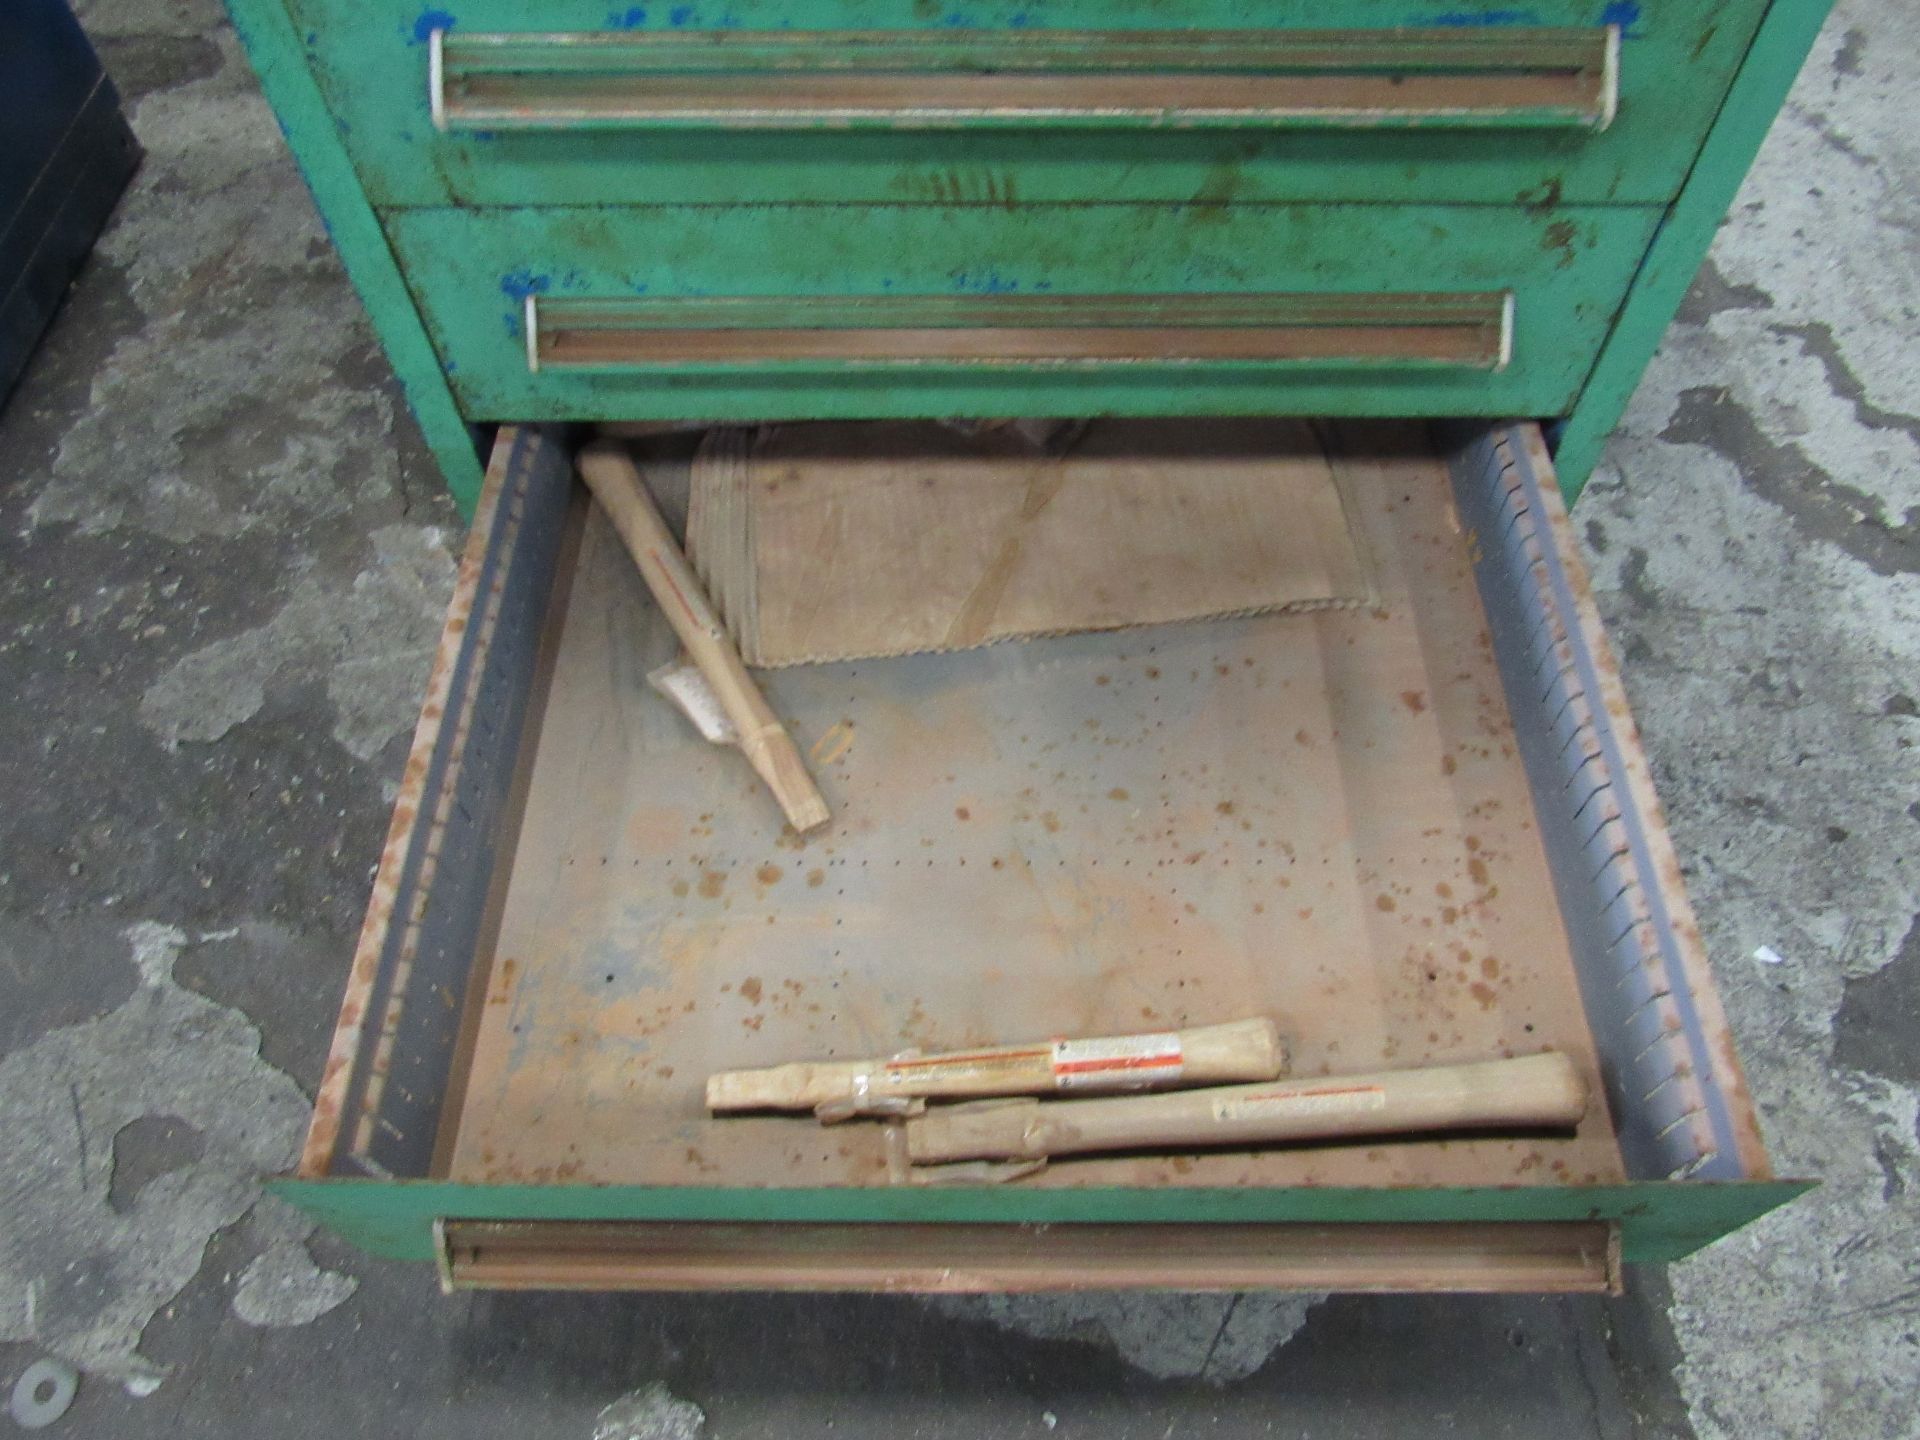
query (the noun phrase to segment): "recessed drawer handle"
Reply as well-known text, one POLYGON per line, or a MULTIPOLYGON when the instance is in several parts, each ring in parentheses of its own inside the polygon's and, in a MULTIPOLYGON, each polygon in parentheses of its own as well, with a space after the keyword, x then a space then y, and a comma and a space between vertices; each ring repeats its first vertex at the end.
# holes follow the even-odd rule
POLYGON ((1319 294, 772 297, 589 299, 528 296, 525 308, 527 360, 532 371, 767 370, 821 366, 1086 368, 1205 363, 1323 368, 1408 367, 1499 372, 1511 357, 1513 317, 1512 292, 1456 294, 1319 294))
POLYGON ((1617 98, 1619 27, 1466 29, 1182 31, 898 31, 473 33, 430 32, 429 83, 433 122, 442 130, 615 130, 643 128, 972 128, 976 127, 1543 128, 1605 130, 1617 98))

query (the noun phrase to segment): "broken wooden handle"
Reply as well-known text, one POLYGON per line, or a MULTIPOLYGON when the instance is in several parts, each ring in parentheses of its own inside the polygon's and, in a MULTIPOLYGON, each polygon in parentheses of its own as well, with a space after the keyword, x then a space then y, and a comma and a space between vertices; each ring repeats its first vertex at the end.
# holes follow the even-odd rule
POLYGON ((707 1105, 715 1112, 761 1109, 800 1110, 849 1103, 857 1110, 865 1102, 906 1097, 968 1097, 1048 1094, 1064 1090, 1108 1091, 1239 1080, 1271 1080, 1285 1069, 1285 1049, 1271 1019, 1257 1018, 1171 1032, 1042 1042, 885 1059, 789 1064, 767 1069, 716 1073, 707 1082, 707 1105))
POLYGON ((971 1160, 1022 1160, 1117 1150, 1188 1151, 1202 1147, 1465 1129, 1510 1129, 1572 1126, 1586 1113, 1588 1086, 1570 1059, 1556 1052, 1515 1059, 1353 1076, 1211 1088, 1160 1095, 1059 1102, 1005 1099, 932 1110, 906 1122, 907 1154, 915 1165, 971 1160))
POLYGON ((830 813, 791 738, 755 684, 658 509, 631 457, 618 444, 594 443, 582 450, 577 460, 580 475, 608 515, 650 589, 688 653, 707 680, 738 735, 738 746, 775 796, 793 829, 802 833, 826 823, 830 813))

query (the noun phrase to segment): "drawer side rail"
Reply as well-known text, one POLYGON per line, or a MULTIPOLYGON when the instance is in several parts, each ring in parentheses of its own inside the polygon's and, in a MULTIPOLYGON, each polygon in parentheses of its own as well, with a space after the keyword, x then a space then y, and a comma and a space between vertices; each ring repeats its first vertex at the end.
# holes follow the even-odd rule
POLYGON ((1764 1179, 1770 1175, 1753 1106, 1740 1069, 1614 655, 1605 638, 1545 447, 1536 426, 1510 425, 1467 434, 1451 457, 1456 492, 1540 826, 1627 1170, 1635 1179, 1764 1179))

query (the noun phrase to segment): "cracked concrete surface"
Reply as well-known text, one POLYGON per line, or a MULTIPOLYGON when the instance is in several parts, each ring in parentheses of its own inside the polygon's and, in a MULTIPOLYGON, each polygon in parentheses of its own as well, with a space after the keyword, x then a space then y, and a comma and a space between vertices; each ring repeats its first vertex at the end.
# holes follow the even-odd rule
POLYGON ((164 1373, 137 1351, 145 1326, 196 1275, 209 1240, 258 1204, 266 1211, 271 1240, 250 1266, 235 1296, 236 1311, 255 1325, 303 1323, 344 1300, 354 1287, 350 1278, 319 1273, 301 1245, 314 1226, 278 1201, 260 1201, 259 1177, 290 1167, 307 1100, 295 1082, 260 1059, 258 1030, 242 1015, 179 986, 172 970, 189 937, 176 929, 143 920, 125 933, 137 978, 132 994, 101 1018, 55 1029, 0 1060, 0 1088, 12 1161, 0 1175, 0 1340, 34 1342, 77 1368, 147 1389, 164 1373), (136 1164, 127 1142, 143 1132, 149 1150, 192 1142, 176 1163, 136 1164), (150 1170, 136 1185, 130 1172, 150 1170))
POLYGON ((1681 1389, 1700 1436, 1920 1434, 1920 1144, 1916 1137, 1920 987, 1919 849, 1920 513, 1920 141, 1901 105, 1920 46, 1920 10, 1842 0, 1714 249, 1711 273, 1664 344, 1580 509, 1608 622, 1628 657, 1627 683, 1647 739, 1779 1171, 1822 1177, 1821 1191, 1671 1270, 1681 1389), (1785 958, 1778 967, 1747 959, 1763 943, 1785 958))
POLYGON ((1326 1298, 1310 1294, 1143 1294, 1097 1295, 1000 1295, 941 1297, 929 1301, 938 1311, 961 1318, 978 1319, 1037 1340, 1071 1339, 1110 1347, 1125 1363, 1159 1380, 1188 1379, 1219 1387, 1254 1374, 1305 1325, 1311 1308, 1326 1298))
POLYGON ((1636 1275, 1628 1299, 1154 1297, 1147 1300, 437 1295, 430 1273, 369 1262, 258 1193, 257 1177, 290 1155, 320 1063, 445 593, 458 524, 215 0, 95 0, 78 8, 126 96, 149 159, 26 380, 0 414, 0 857, 0 1131, 25 1159, 0 1176, 0 1383, 50 1349, 89 1368, 67 1433, 523 1435, 529 1433, 887 1434, 1316 1435, 1919 1435, 1916 1085, 1920 1085, 1920 908, 1910 861, 1920 834, 1920 598, 1920 143, 1905 100, 1920 14, 1900 0, 1843 0, 1576 516, 1780 1170, 1824 1177, 1823 1189, 1669 1272, 1636 1275))

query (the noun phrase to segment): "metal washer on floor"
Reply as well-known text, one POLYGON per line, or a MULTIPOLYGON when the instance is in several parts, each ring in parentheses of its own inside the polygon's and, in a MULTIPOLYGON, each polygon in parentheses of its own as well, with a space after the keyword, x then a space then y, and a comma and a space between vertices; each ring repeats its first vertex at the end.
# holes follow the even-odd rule
POLYGON ((9 1410, 13 1419, 24 1429, 37 1430, 53 1424, 67 1412, 77 1392, 78 1376, 73 1369, 58 1361, 44 1358, 28 1366, 15 1383, 10 1397, 9 1410), (50 1385, 51 1389, 42 1399, 39 1394, 50 1385))

